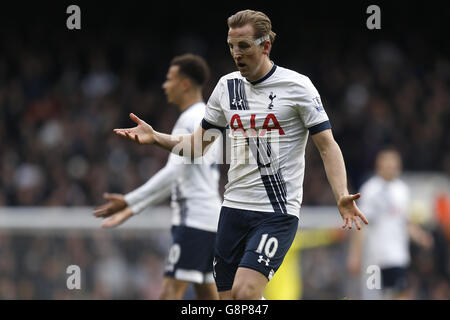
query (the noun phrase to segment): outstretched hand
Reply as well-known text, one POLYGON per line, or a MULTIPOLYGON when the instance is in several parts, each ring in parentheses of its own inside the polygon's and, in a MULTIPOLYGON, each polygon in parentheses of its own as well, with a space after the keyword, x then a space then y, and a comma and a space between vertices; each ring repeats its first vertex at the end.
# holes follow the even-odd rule
POLYGON ((101 226, 104 228, 112 228, 117 226, 123 223, 130 218, 133 214, 131 207, 127 206, 126 208, 120 211, 115 213, 109 218, 104 221, 101 226))
POLYGON ((134 114, 130 112, 130 119, 138 125, 132 128, 116 129, 113 130, 115 133, 123 137, 127 138, 140 144, 153 144, 155 140, 155 134, 153 128, 144 121, 139 118, 134 114))
POLYGON ((94 216, 104 218, 108 217, 121 210, 127 207, 127 204, 122 194, 111 193, 104 193, 103 198, 108 201, 108 202, 94 209, 94 213, 93 211, 94 216))
POLYGON ((355 202, 356 199, 360 198, 360 193, 353 195, 347 195, 340 198, 338 202, 338 208, 342 217, 343 221, 342 229, 349 228, 347 229, 351 229, 354 222, 358 230, 362 229, 359 219, 367 225, 368 221, 361 211, 360 211, 355 202))
POLYGON ((94 209, 94 216, 101 218, 108 218, 102 223, 102 227, 107 228, 115 227, 123 223, 133 215, 132 209, 128 205, 125 200, 123 194, 108 193, 104 193, 103 198, 109 201, 108 202, 94 209))

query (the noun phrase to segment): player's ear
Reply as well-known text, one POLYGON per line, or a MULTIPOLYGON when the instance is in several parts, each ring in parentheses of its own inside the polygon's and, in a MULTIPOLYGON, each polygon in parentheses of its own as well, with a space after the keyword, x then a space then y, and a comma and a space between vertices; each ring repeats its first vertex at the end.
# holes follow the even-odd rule
POLYGON ((267 41, 264 41, 263 46, 263 53, 267 55, 269 55, 271 47, 271 42, 269 40, 265 40, 267 41))
POLYGON ((186 77, 185 76, 182 80, 181 85, 182 83, 182 88, 186 91, 190 89, 192 87, 192 83, 190 79, 186 77))

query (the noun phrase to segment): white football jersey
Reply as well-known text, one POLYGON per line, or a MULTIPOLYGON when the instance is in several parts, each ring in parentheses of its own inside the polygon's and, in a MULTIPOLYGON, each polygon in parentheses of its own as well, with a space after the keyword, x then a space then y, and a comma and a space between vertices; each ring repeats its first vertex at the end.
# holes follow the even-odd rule
MULTIPOLYGON (((146 207, 156 204, 167 198, 171 194, 171 206, 173 210, 172 225, 183 225, 216 233, 222 200, 219 194, 218 186, 220 177, 219 164, 222 160, 222 143, 220 139, 211 145, 211 149, 201 159, 199 164, 188 161, 180 156, 170 153, 167 164, 144 185, 126 195, 125 199, 132 208, 134 213, 138 213, 146 207)), ((183 111, 172 130, 172 134, 185 134, 194 132, 202 120, 205 113, 205 103, 196 103, 183 111)))
POLYGON ((308 77, 288 69, 273 65, 271 71, 258 81, 250 82, 238 71, 222 76, 208 101, 202 125, 204 129, 229 127, 228 133, 231 143, 227 157, 230 163, 223 205, 231 208, 296 215, 298 217, 303 195, 304 161, 305 147, 308 139, 309 131, 313 134, 331 128, 327 115, 322 105, 319 94, 308 77))
POLYGON ((398 179, 387 181, 379 176, 373 176, 361 186, 360 192, 362 196, 358 201, 358 206, 370 222, 366 229, 366 239, 364 252, 366 265, 377 265, 381 268, 398 267, 405 267, 410 263, 409 242, 409 236, 407 226, 409 218, 409 203, 410 199, 408 186, 405 183, 398 179))

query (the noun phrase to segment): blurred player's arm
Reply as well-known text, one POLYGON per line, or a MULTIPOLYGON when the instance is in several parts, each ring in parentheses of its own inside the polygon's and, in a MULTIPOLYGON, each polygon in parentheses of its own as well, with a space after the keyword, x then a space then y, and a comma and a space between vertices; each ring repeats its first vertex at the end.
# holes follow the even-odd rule
POLYGON ((414 222, 409 221, 408 224, 408 232, 411 240, 420 246, 426 249, 430 249, 434 244, 434 240, 432 235, 421 227, 421 226, 414 222))
POLYGON ((343 220, 342 228, 347 228, 352 229, 352 223, 354 222, 359 231, 361 228, 358 218, 362 220, 365 224, 369 224, 363 213, 358 208, 354 200, 359 198, 361 194, 350 195, 347 188, 347 178, 344 160, 340 149, 333 137, 331 129, 328 129, 312 135, 313 140, 320 153, 325 168, 326 174, 334 195, 339 210, 343 220))
POLYGON ((194 158, 201 156, 207 151, 210 144, 215 141, 214 137, 211 139, 204 139, 205 133, 206 130, 199 126, 195 132, 191 134, 170 135, 155 131, 151 126, 144 121, 140 119, 132 113, 130 115, 130 119, 138 125, 136 127, 123 129, 114 129, 115 133, 123 137, 127 138, 140 144, 153 144, 181 156, 194 158))
POLYGON ((109 218, 102 223, 102 227, 115 227, 123 223, 133 215, 138 214, 148 207, 156 205, 165 199, 170 196, 173 183, 178 176, 181 168, 180 158, 174 155, 171 155, 165 167, 160 170, 144 184, 136 189, 125 195, 119 194, 104 194, 104 198, 109 201, 101 206, 95 209, 94 216, 102 218, 109 218))
POLYGON ((359 274, 361 269, 362 263, 362 255, 364 242, 365 232, 363 229, 361 232, 353 233, 350 238, 349 249, 347 259, 347 269, 350 274, 357 275, 359 274))

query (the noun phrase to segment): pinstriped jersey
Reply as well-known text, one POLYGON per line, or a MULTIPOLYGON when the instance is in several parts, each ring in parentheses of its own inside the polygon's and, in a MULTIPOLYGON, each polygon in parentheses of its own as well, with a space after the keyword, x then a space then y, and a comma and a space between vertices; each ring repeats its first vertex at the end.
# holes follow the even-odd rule
POLYGON ((319 94, 309 78, 289 69, 273 65, 272 69, 258 81, 250 82, 237 71, 224 76, 220 79, 208 101, 202 125, 203 129, 230 127, 227 131, 230 143, 227 149, 230 165, 227 184, 225 190, 223 206, 240 209, 294 215, 298 217, 303 195, 302 189, 304 174, 304 155, 309 133, 313 134, 331 128, 328 117, 322 105, 319 94))
MULTIPOLYGON (((218 189, 220 174, 218 165, 222 159, 221 154, 221 142, 217 141, 211 147, 211 151, 201 158, 201 163, 186 163, 184 158, 173 153, 170 154, 166 166, 157 173, 142 186, 125 195, 125 200, 132 208, 134 214, 138 214, 147 207, 158 204, 172 194, 171 206, 173 210, 172 224, 186 226, 207 231, 216 232, 219 217, 221 201, 218 189)), ((183 111, 172 130, 172 134, 183 134, 192 133, 201 121, 205 112, 205 106, 204 102, 198 102, 183 111)))
MULTIPOLYGON (((221 199, 219 194, 218 187, 220 176, 220 168, 218 164, 221 160, 219 150, 220 142, 216 142, 211 147, 212 152, 204 155, 200 164, 185 164, 183 158, 172 153, 170 154, 168 163, 172 163, 181 168, 177 171, 177 175, 172 189, 171 206, 173 210, 172 225, 183 225, 207 231, 216 232, 220 210, 221 199)), ((177 121, 172 131, 172 134, 181 134, 192 133, 201 121, 204 114, 205 104, 203 102, 195 104, 184 111, 177 121)))

